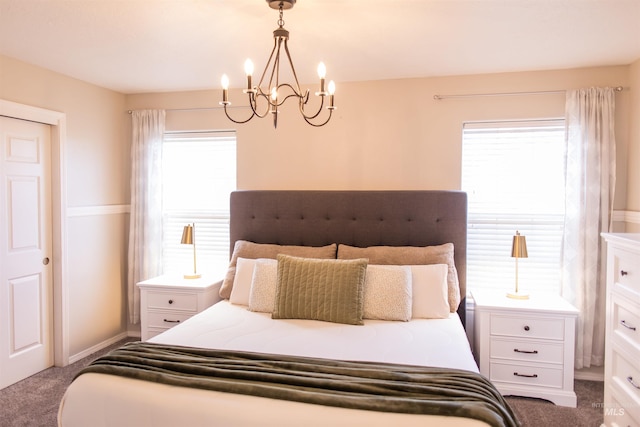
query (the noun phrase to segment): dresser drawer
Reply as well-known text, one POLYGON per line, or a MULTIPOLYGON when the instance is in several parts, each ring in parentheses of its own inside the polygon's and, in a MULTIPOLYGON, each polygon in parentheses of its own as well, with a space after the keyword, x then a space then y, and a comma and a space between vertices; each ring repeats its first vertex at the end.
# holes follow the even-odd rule
POLYGON ((563 343, 555 342, 544 342, 532 340, 526 340, 508 339, 493 337, 491 340, 490 357, 493 359, 500 359, 526 361, 532 361, 545 363, 563 364, 564 348, 563 343))
POLYGON ((563 388, 563 370, 549 367, 544 367, 501 363, 492 361, 490 371, 490 380, 497 382, 517 384, 532 385, 544 387, 563 388))
POLYGON ((186 320, 192 316, 191 314, 168 311, 150 311, 147 316, 148 322, 148 328, 163 328, 167 329, 172 327, 186 320))
POLYGON ((615 287, 623 287, 640 294, 640 256, 636 254, 620 249, 616 249, 613 253, 613 260, 612 271, 615 287))
POLYGON ((634 356, 636 363, 632 363, 630 360, 623 356, 621 352, 613 351, 612 354, 612 377, 614 384, 622 390, 634 401, 640 403, 640 371, 637 366, 637 360, 639 355, 634 356))
POLYGON ((616 340, 621 339, 628 342, 640 352, 640 315, 637 314, 640 310, 635 310, 626 307, 631 307, 621 301, 615 296, 613 297, 612 312, 612 322, 611 327, 613 336, 609 338, 616 340))
POLYGON ((605 407, 604 410, 605 420, 606 424, 615 427, 640 426, 640 414, 638 408, 637 403, 628 401, 628 399, 623 396, 619 399, 615 393, 610 407, 605 407))
POLYGON ((189 293, 163 292, 152 291, 147 291, 147 308, 152 309, 163 309, 174 310, 189 311, 195 313, 197 312, 198 302, 197 294, 189 293))
POLYGON ((490 331, 491 335, 521 337, 545 339, 564 340, 564 319, 558 318, 538 318, 522 316, 512 316, 492 314, 490 324, 490 331))

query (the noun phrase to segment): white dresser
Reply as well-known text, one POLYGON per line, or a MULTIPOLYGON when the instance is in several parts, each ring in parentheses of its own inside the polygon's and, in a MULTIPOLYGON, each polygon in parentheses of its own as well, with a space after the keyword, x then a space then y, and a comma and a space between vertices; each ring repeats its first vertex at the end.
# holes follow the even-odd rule
POLYGON ((207 308, 220 300, 219 291, 222 281, 213 279, 205 276, 197 279, 185 279, 180 276, 163 275, 137 283, 141 293, 141 340, 145 341, 162 332, 176 325, 207 308))
POLYGON ((473 297, 475 302, 474 349, 478 358, 481 373, 489 378, 502 394, 546 399, 562 406, 576 407, 577 399, 574 390, 574 361, 575 327, 578 310, 559 296, 550 294, 532 294, 530 299, 524 300, 506 298, 506 291, 502 293, 473 291, 473 297))
POLYGON ((640 426, 640 234, 630 234, 624 233, 614 234, 606 233, 602 235, 607 243, 607 308, 605 356, 604 420, 606 426, 640 426))

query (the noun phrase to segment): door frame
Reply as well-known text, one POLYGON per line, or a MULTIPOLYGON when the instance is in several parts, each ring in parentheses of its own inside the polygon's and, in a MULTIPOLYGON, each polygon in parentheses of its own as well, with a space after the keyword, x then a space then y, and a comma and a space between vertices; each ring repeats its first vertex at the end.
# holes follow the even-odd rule
POLYGON ((51 184, 53 259, 53 330, 54 362, 55 366, 65 366, 69 364, 69 314, 67 276, 68 271, 65 257, 67 220, 66 206, 65 152, 66 142, 66 113, 41 108, 0 99, 0 115, 8 117, 51 125, 51 184))

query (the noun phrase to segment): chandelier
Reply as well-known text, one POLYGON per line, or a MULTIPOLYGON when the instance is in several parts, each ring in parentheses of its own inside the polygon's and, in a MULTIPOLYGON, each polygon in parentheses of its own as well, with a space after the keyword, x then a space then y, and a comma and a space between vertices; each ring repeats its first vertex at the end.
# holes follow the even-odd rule
POLYGON ((243 91, 248 97, 248 103, 252 113, 248 118, 239 120, 232 118, 229 113, 228 108, 231 104, 228 98, 229 79, 226 74, 222 76, 221 82, 223 90, 223 94, 221 104, 224 108, 225 113, 228 119, 237 124, 246 123, 254 117, 264 118, 271 114, 273 119, 274 128, 277 128, 279 109, 286 100, 293 97, 297 99, 301 115, 308 124, 317 127, 323 126, 328 123, 335 108, 334 102, 335 84, 331 80, 325 88, 326 66, 321 62, 318 66, 318 75, 320 80, 319 91, 314 94, 320 98, 320 104, 316 111, 309 111, 308 102, 311 96, 308 89, 304 91, 301 89, 288 47, 289 32, 284 27, 283 10, 292 8, 297 0, 266 0, 270 7, 279 10, 278 28, 273 32, 274 38, 274 46, 257 86, 253 86, 252 79, 254 66, 251 60, 247 59, 245 63, 246 87, 243 91), (284 48, 294 82, 288 83, 280 81, 281 51, 284 48), (326 119, 320 118, 327 96, 328 100, 326 119))

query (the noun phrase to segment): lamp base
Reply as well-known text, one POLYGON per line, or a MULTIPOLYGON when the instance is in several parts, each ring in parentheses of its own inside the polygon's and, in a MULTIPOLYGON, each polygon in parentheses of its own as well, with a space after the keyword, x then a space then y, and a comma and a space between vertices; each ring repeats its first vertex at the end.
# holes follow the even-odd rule
POLYGON ((529 294, 520 292, 510 292, 505 295, 509 298, 515 299, 519 299, 523 300, 525 299, 529 299, 529 294))
POLYGON ((202 275, 197 273, 192 273, 194 274, 184 274, 183 278, 184 277, 186 279, 197 279, 202 277, 202 275))

